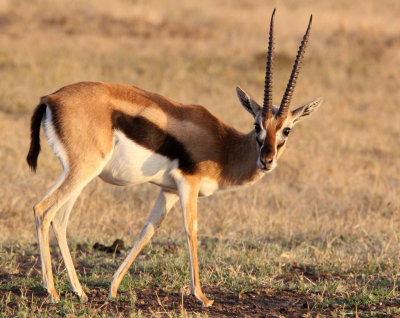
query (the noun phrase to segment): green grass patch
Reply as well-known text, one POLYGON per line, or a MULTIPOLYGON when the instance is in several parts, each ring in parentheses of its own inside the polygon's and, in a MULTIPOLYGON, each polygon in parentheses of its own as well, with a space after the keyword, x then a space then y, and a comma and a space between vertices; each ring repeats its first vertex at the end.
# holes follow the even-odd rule
MULTIPOLYGON (((257 297, 261 292, 283 293, 307 298, 306 306, 308 312, 325 314, 329 312, 339 316, 361 314, 368 312, 372 315, 392 314, 398 312, 399 282, 398 268, 391 266, 384 266, 373 261, 356 264, 326 262, 312 263, 312 259, 305 257, 308 247, 276 242, 265 244, 254 241, 221 240, 213 238, 200 238, 199 243, 199 252, 200 274, 203 290, 218 290, 227 297, 257 297), (295 261, 287 258, 288 252, 296 255, 295 261)), ((90 242, 77 244, 72 244, 72 253, 80 280, 90 299, 89 304, 80 304, 76 296, 70 290, 66 272, 58 248, 52 247, 52 260, 56 287, 61 297, 61 302, 56 305, 49 305, 46 293, 42 287, 37 245, 24 245, 11 248, 1 248, 0 263, 2 279, 0 283, 1 315, 25 316, 29 311, 42 316, 103 316, 98 310, 106 300, 112 276, 126 255, 126 250, 120 256, 92 250, 90 242)), ((183 239, 175 241, 156 241, 148 245, 137 258, 120 285, 118 297, 111 302, 109 313, 114 315, 117 309, 127 314, 139 316, 147 311, 139 309, 147 304, 143 299, 143 290, 154 297, 159 305, 172 294, 187 294, 189 290, 189 265, 186 243, 183 239)), ((179 303, 173 303, 173 310, 165 311, 175 315, 180 310, 179 303)), ((338 248, 344 248, 340 245, 334 245, 331 252, 338 248)))

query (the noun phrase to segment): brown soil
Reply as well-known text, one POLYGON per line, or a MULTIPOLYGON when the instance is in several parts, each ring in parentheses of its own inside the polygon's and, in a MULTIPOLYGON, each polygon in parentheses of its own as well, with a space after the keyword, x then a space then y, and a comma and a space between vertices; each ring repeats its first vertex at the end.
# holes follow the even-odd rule
MULTIPOLYGON (((90 290, 89 299, 89 303, 78 306, 89 306, 100 314, 119 315, 127 316, 134 310, 139 313, 146 315, 156 315, 167 316, 173 312, 178 313, 184 312, 190 314, 200 313, 213 317, 244 317, 248 316, 255 317, 300 317, 310 311, 312 304, 306 296, 284 291, 263 290, 250 293, 242 294, 232 293, 218 289, 204 289, 209 298, 215 300, 213 306, 209 308, 202 308, 201 304, 193 297, 184 295, 180 293, 153 289, 135 291, 137 299, 134 309, 128 301, 115 301, 107 303, 106 301, 108 290, 95 288, 90 290)), ((28 301, 33 297, 39 304, 46 301, 47 293, 43 290, 12 290, 11 292, 17 296, 21 296, 22 292, 28 301)), ((7 305, 11 311, 16 310, 18 306, 17 302, 12 302, 7 305)), ((42 310, 50 310, 58 305, 43 304, 42 310)), ((7 293, 0 289, 0 299, 7 293)), ((68 296, 62 293, 61 297, 68 296)))
MULTIPOLYGON (((203 288, 209 298, 214 300, 213 306, 209 308, 202 308, 201 304, 194 297, 177 292, 166 291, 156 287, 144 290, 135 290, 136 296, 135 309, 128 300, 120 300, 106 303, 108 290, 104 287, 88 286, 90 290, 88 292, 89 302, 85 304, 77 304, 77 306, 87 306, 101 314, 128 316, 133 309, 137 312, 146 315, 156 315, 167 316, 174 312, 179 313, 184 312, 190 314, 198 313, 214 317, 244 317, 248 316, 257 317, 299 317, 309 312, 313 304, 309 296, 292 292, 267 289, 259 290, 248 293, 239 293, 219 288, 203 288)), ((21 255, 17 257, 18 269, 11 274, 0 268, 0 281, 6 284, 17 278, 26 277, 29 272, 34 276, 40 277, 40 266, 38 255, 21 255)), ((57 305, 47 304, 47 293, 41 288, 34 289, 20 288, 0 288, 0 300, 11 292, 15 296, 23 296, 29 304, 33 299, 38 304, 42 304, 41 310, 57 310, 57 305)), ((11 301, 7 306, 10 312, 14 312, 18 307, 20 303, 11 301)), ((71 292, 60 294, 61 299, 66 297, 71 299, 71 292)), ((120 292, 121 299, 128 299, 128 293, 120 292)), ((78 264, 77 271, 81 270, 78 264)))

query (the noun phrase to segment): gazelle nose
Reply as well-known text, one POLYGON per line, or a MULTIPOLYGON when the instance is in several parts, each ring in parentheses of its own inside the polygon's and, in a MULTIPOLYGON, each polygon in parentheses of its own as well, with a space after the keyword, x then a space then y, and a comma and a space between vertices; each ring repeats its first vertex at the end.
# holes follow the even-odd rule
POLYGON ((271 165, 273 163, 273 159, 267 159, 265 162, 264 160, 260 158, 260 162, 265 169, 267 166, 267 165, 271 165))

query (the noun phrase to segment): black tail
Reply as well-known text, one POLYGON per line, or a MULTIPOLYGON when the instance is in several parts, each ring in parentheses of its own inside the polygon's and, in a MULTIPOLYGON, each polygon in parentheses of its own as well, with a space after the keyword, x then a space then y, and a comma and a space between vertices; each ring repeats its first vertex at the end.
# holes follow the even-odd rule
POLYGON ((46 110, 46 104, 39 104, 35 109, 31 118, 31 139, 30 148, 27 157, 27 162, 32 171, 36 172, 37 164, 37 159, 41 149, 40 144, 40 130, 41 122, 46 110))

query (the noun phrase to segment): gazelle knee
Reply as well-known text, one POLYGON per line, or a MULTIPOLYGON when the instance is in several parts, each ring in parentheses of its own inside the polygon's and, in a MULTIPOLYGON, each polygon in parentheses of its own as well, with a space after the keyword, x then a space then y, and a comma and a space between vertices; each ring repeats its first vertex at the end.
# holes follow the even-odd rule
POLYGON ((193 220, 192 223, 186 224, 186 221, 184 227, 186 235, 187 235, 188 239, 191 239, 192 235, 196 234, 197 232, 198 225, 196 220, 193 220))
POLYGON ((33 207, 33 211, 35 219, 40 218, 41 218, 42 214, 43 214, 40 208, 40 202, 36 203, 33 207))
POLYGON ((38 203, 34 205, 33 210, 34 215, 36 224, 37 227, 41 225, 43 222, 43 213, 40 208, 40 203, 38 203))
POLYGON ((37 229, 45 229, 49 227, 50 225, 50 220, 47 214, 41 207, 40 202, 36 204, 35 205, 33 208, 36 225, 37 229))

